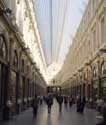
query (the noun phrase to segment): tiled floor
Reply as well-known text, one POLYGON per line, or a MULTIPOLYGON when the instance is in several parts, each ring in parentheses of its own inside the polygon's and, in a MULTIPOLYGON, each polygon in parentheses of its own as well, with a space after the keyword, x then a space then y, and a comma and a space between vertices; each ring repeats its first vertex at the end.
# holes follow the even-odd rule
POLYGON ((12 120, 11 120, 8 122, 1 123, 1 125, 95 125, 96 123, 96 112, 93 110, 89 109, 85 109, 84 113, 82 114, 77 113, 75 107, 75 105, 72 106, 72 108, 66 107, 63 105, 63 109, 61 113, 59 113, 58 106, 58 105, 55 101, 52 107, 52 111, 51 114, 48 114, 47 110, 47 106, 44 104, 41 106, 39 106, 38 114, 36 119, 34 119, 32 113, 32 109, 30 109, 26 111, 22 114, 21 114, 12 120))

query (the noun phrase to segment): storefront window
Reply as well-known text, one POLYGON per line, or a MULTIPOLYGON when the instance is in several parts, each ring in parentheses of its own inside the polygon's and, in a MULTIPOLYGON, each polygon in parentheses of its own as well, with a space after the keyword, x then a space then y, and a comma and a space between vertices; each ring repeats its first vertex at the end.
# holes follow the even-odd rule
POLYGON ((97 75, 96 68, 94 66, 93 73, 93 77, 94 79, 97 75))
POLYGON ((6 48, 6 42, 3 36, 4 35, 0 35, 0 56, 4 59, 6 60, 7 56, 6 58, 7 53, 6 48))
POLYGON ((102 75, 106 74, 106 62, 104 61, 101 66, 101 75, 102 75))
POLYGON ((22 59, 21 62, 21 71, 24 72, 25 62, 24 64, 24 59, 22 59))

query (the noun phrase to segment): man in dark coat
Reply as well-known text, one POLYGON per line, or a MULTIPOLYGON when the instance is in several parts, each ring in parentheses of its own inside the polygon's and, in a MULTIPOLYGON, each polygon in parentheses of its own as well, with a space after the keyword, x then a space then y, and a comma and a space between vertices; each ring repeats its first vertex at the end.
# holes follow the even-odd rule
POLYGON ((59 105, 59 112, 63 111, 62 110, 63 97, 61 94, 62 93, 60 93, 57 98, 57 101, 59 105))
POLYGON ((51 108, 53 104, 53 95, 50 93, 49 93, 46 98, 46 102, 48 107, 48 112, 50 115, 51 111, 51 108))
POLYGON ((39 100, 37 96, 36 94, 32 101, 31 105, 33 109, 33 115, 36 119, 37 113, 38 108, 39 100))

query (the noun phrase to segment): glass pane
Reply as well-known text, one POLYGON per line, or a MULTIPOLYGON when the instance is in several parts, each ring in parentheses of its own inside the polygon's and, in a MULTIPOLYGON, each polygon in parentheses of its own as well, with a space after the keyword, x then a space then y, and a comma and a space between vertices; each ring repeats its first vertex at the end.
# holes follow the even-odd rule
POLYGON ((101 21, 101 42, 104 43, 105 41, 105 23, 104 16, 101 21))
POLYGON ((6 47, 4 43, 3 42, 3 46, 2 50, 3 54, 3 58, 6 59, 6 47))
POLYGON ((1 37, 0 35, 0 56, 4 59, 6 59, 6 47, 5 40, 2 35, 1 37))

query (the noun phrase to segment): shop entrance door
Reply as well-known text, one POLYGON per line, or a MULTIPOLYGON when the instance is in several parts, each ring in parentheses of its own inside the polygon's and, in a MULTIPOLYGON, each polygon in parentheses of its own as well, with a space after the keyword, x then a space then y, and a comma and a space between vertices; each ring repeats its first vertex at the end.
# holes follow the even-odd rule
POLYGON ((7 74, 7 70, 6 66, 1 63, 0 64, 0 121, 4 120, 3 119, 3 114, 6 102, 6 96, 7 94, 6 89, 7 85, 6 87, 7 74))

